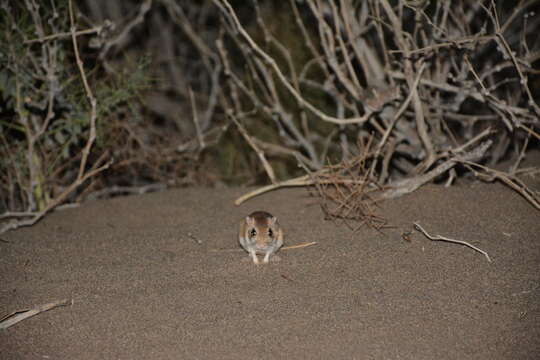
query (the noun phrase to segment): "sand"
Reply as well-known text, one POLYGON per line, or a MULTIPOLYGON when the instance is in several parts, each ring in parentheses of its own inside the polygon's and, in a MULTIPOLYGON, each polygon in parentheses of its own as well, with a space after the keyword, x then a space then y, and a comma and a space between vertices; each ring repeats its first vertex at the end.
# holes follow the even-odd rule
POLYGON ((270 192, 236 208, 232 201, 249 189, 183 189, 86 203, 78 208, 56 211, 35 226, 2 234, 0 245, 0 316, 66 298, 73 303, 29 318, 0 333, 0 359, 318 359, 540 359, 540 212, 504 185, 472 183, 447 188, 431 185, 381 206, 381 212, 394 227, 380 232, 365 228, 353 233, 344 225, 326 221, 316 201, 304 188, 270 192), (281 252, 279 261, 255 267, 246 253, 237 250, 236 227, 242 217, 257 209, 269 211, 278 217, 285 231, 286 246, 315 240, 318 245, 281 252), (493 261, 463 245, 431 241, 411 228, 414 221, 420 223, 428 232, 469 242, 487 252, 493 261), (401 235, 412 230, 409 243, 401 235))

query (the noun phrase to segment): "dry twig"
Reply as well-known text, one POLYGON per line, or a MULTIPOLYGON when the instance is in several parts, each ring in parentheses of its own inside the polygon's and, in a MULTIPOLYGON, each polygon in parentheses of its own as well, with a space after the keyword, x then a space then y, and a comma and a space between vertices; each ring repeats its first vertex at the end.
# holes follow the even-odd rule
POLYGON ((472 249, 481 253, 486 257, 489 262, 491 262, 491 260, 488 254, 484 251, 475 246, 468 243, 468 242, 452 239, 438 235, 437 236, 433 236, 427 233, 418 223, 414 223, 414 228, 418 231, 422 233, 429 239, 433 241, 444 241, 464 245, 472 249))
POLYGON ((229 115, 246 141, 252 148, 255 152, 259 158, 272 184, 276 184, 277 182, 275 174, 272 167, 267 160, 264 151, 259 147, 254 139, 249 135, 247 131, 234 116, 233 114, 229 115))
POLYGON ((19 322, 43 312, 50 310, 57 307, 73 304, 73 300, 67 299, 56 301, 42 305, 41 305, 29 310, 20 310, 12 313, 6 316, 0 320, 0 330, 4 330, 18 323, 19 322))
POLYGON ((491 182, 499 180, 517 192, 521 195, 538 210, 540 210, 540 192, 529 189, 524 182, 520 180, 517 176, 490 168, 472 161, 460 160, 460 162, 464 164, 479 178, 484 181, 491 182), (476 168, 482 170, 484 173, 479 172, 476 168))
MULTIPOLYGON (((306 242, 297 244, 294 245, 284 246, 280 248, 280 251, 286 250, 284 251, 295 249, 303 248, 312 246, 317 244, 317 242, 306 242)), ((240 248, 235 248, 233 249, 211 249, 210 252, 241 252, 245 251, 244 249, 240 248)))

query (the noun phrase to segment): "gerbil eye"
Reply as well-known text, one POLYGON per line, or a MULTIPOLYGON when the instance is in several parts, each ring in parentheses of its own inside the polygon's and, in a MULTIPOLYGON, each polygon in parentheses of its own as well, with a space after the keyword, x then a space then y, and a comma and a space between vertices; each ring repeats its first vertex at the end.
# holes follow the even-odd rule
POLYGON ((249 233, 250 237, 255 237, 257 233, 255 229, 251 229, 249 233))
POLYGON ((273 230, 272 229, 268 229, 268 235, 271 237, 273 237, 273 230))

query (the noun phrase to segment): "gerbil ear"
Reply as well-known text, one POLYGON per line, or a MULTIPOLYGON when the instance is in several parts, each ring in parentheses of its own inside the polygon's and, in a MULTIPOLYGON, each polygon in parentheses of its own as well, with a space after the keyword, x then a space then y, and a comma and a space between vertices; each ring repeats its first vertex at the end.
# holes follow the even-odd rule
POLYGON ((272 216, 269 220, 269 224, 270 226, 275 225, 276 221, 277 223, 277 218, 274 216, 272 216))
POLYGON ((251 216, 247 216, 245 220, 246 220, 246 222, 250 227, 254 226, 255 220, 251 216))

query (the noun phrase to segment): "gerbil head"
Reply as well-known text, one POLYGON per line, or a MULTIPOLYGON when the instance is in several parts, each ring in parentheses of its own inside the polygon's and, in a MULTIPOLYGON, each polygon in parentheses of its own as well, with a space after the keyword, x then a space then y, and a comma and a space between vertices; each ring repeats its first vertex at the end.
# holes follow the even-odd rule
POLYGON ((269 213, 264 211, 255 211, 246 217, 246 223, 250 226, 256 227, 265 226, 272 226, 276 224, 277 220, 278 219, 269 213))
POLYGON ((270 214, 266 212, 262 211, 256 211, 246 217, 246 222, 247 226, 246 231, 246 236, 250 239, 255 240, 258 245, 261 246, 265 245, 268 241, 272 241, 276 238, 278 229, 276 229, 277 223, 277 218, 270 214))

